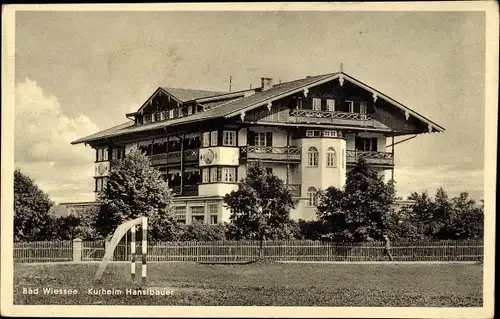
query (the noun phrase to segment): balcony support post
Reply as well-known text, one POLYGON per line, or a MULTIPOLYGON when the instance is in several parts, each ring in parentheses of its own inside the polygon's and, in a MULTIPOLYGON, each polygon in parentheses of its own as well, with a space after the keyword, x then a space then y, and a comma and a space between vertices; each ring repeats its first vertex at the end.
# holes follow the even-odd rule
POLYGON ((181 176, 180 183, 180 194, 182 197, 183 192, 183 188, 184 168, 184 145, 185 133, 179 138, 181 138, 180 143, 181 141, 180 163, 180 178, 181 176))
POLYGON ((289 173, 290 169, 289 156, 289 148, 290 144, 289 137, 289 128, 286 128, 286 165, 286 183, 288 186, 289 182, 289 173))
MULTIPOLYGON (((392 164, 394 164, 394 135, 392 135, 392 141, 391 145, 392 145, 391 149, 392 157, 392 164)), ((391 180, 394 181, 394 166, 391 170, 391 180)))

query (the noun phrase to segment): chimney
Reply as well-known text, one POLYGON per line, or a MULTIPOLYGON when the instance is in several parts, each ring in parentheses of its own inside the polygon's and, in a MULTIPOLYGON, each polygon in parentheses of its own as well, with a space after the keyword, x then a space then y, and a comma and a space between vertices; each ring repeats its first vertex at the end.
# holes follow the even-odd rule
POLYGON ((261 87, 262 91, 265 91, 272 88, 273 86, 273 78, 263 78, 265 77, 261 78, 261 87))

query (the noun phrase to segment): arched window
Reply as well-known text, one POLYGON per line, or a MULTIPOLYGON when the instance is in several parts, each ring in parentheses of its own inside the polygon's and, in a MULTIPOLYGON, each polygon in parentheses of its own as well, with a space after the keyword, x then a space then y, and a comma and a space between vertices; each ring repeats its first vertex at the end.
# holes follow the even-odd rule
POLYGON ((327 151, 327 167, 337 167, 337 161, 336 152, 334 148, 333 147, 329 147, 327 151))
POLYGON ((307 191, 308 205, 309 206, 317 206, 317 191, 315 187, 309 187, 307 191))
POLYGON ((318 166, 318 150, 314 147, 310 147, 308 151, 308 166, 309 166, 313 167, 318 166))

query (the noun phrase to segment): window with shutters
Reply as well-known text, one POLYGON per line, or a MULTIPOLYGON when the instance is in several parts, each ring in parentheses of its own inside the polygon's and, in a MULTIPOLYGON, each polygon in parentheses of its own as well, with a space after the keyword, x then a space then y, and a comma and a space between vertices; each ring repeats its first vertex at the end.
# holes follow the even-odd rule
POLYGON ((309 207, 312 207, 317 206, 318 202, 317 189, 314 187, 309 187, 307 191, 307 196, 308 200, 307 203, 309 207))
POLYGON ((307 163, 309 167, 317 167, 318 165, 318 150, 314 147, 310 147, 308 151, 308 163, 307 163))
POLYGON ((313 105, 313 110, 319 110, 317 111, 321 110, 321 99, 317 98, 313 98, 312 100, 313 104, 312 107, 313 105))
POLYGON ((334 148, 333 147, 329 147, 327 151, 327 167, 336 167, 337 165, 336 152, 334 148))

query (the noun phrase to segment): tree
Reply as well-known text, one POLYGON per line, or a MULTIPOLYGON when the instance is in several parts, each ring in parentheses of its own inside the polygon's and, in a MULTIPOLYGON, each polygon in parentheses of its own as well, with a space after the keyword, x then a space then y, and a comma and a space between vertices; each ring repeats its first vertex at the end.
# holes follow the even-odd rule
POLYGON ((388 231, 388 213, 395 198, 395 190, 393 181, 385 183, 382 176, 380 176, 361 158, 352 170, 347 173, 346 184, 343 190, 332 187, 327 188, 324 192, 319 192, 319 203, 317 207, 317 213, 318 219, 324 221, 329 227, 330 237, 335 240, 346 241, 365 241, 378 240, 382 239, 383 234, 388 231))
POLYGON ((224 201, 227 207, 231 209, 230 221, 235 226, 231 230, 232 236, 248 239, 254 239, 262 241, 265 239, 278 239, 289 238, 294 233, 290 218, 290 210, 296 206, 289 190, 281 179, 271 173, 267 172, 261 163, 256 163, 248 166, 248 171, 246 176, 238 185, 238 189, 228 194, 224 197, 224 201))
POLYGON ((154 240, 171 240, 177 231, 177 226, 171 211, 171 192, 167 183, 163 180, 159 171, 151 166, 148 158, 138 150, 133 150, 114 168, 110 172, 107 183, 102 192, 98 193, 98 201, 100 205, 100 211, 97 217, 96 226, 101 235, 105 236, 112 232, 121 223, 144 215, 148 217, 148 235, 154 240))
POLYGON ((53 219, 49 212, 54 203, 49 198, 49 196, 40 189, 32 178, 24 174, 18 168, 14 172, 14 241, 31 241, 50 240, 53 235, 53 231, 52 227, 53 219))

